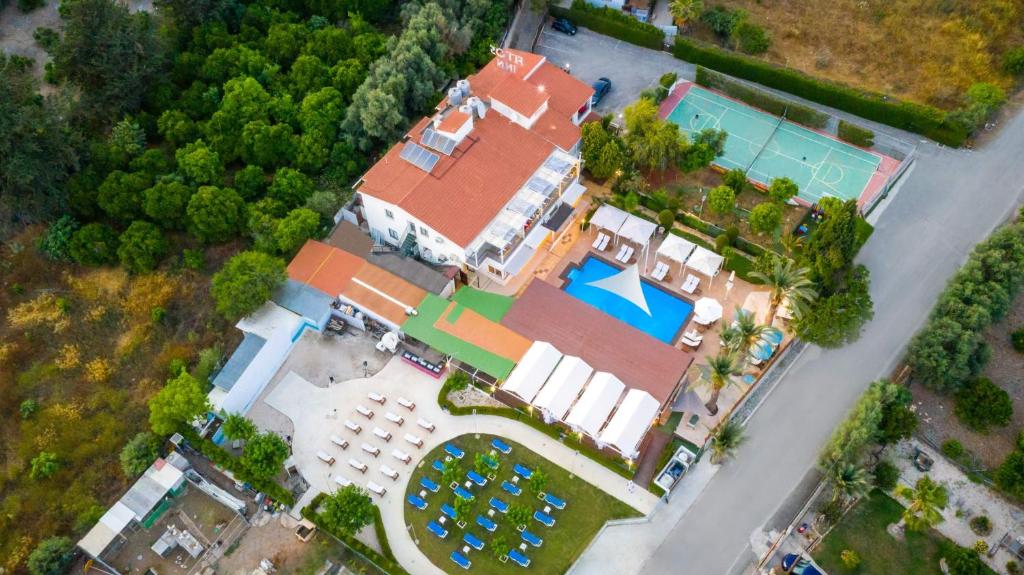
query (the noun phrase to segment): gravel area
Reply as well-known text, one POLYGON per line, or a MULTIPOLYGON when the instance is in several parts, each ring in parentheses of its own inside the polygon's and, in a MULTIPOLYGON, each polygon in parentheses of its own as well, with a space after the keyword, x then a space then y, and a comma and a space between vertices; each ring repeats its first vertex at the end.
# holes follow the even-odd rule
POLYGON ((478 389, 471 386, 462 390, 450 392, 448 398, 456 407, 506 407, 504 404, 478 389))

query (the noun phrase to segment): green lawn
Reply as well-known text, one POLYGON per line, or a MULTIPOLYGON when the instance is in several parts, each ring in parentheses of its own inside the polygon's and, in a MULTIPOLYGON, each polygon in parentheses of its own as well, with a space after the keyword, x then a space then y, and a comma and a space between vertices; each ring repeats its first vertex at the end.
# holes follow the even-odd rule
POLYGON ((905 541, 898 541, 885 531, 888 525, 899 521, 903 511, 901 504, 877 489, 870 497, 864 499, 842 519, 841 523, 826 537, 814 554, 814 558, 829 574, 838 575, 850 573, 870 574, 895 573, 906 575, 933 575, 939 572, 939 563, 944 546, 951 545, 943 536, 933 530, 925 533, 907 531, 905 541), (862 565, 855 571, 845 569, 839 555, 846 549, 852 549, 862 558, 862 565))
MULTIPOLYGON (((503 514, 497 513, 492 518, 499 526, 493 534, 475 524, 477 514, 486 514, 490 497, 496 497, 510 504, 523 504, 535 510, 542 509, 544 505, 529 488, 527 482, 519 481, 524 491, 519 497, 514 497, 500 489, 501 481, 512 479, 514 463, 520 463, 531 469, 541 469, 548 478, 546 490, 568 502, 564 510, 553 510, 551 514, 558 522, 550 529, 531 519, 526 528, 545 540, 540 548, 529 547, 525 553, 531 560, 529 572, 559 574, 567 570, 607 520, 640 515, 634 509, 578 478, 570 478, 567 470, 514 442, 505 440, 513 449, 509 456, 498 454, 500 464, 496 478, 482 488, 473 487, 474 503, 465 528, 484 541, 486 547, 481 551, 471 550, 467 557, 473 562, 469 573, 482 574, 518 573, 523 569, 512 562, 501 563, 493 556, 492 541, 498 536, 504 536, 508 543, 517 547, 522 541, 519 534, 503 514)), ((433 563, 450 574, 464 572, 449 559, 452 551, 463 548, 462 536, 466 532, 449 519, 445 525, 449 531, 447 539, 441 540, 427 530, 427 524, 440 516, 442 503, 454 504, 455 496, 445 484, 437 493, 427 493, 428 508, 422 512, 405 503, 405 519, 419 541, 419 547, 433 563)), ((492 436, 481 434, 478 439, 473 435, 463 435, 452 442, 467 453, 460 463, 464 474, 472 468, 475 454, 489 454, 492 436)), ((441 473, 431 468, 431 463, 436 459, 444 460, 445 454, 442 445, 426 455, 413 474, 408 493, 420 493, 419 479, 424 475, 441 484, 441 473)))

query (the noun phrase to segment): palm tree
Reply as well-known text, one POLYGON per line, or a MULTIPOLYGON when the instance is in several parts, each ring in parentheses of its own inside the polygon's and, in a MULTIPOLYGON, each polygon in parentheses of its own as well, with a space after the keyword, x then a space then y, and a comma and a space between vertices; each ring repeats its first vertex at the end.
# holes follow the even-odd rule
POLYGON ((945 486, 932 480, 929 476, 925 475, 918 480, 913 488, 903 485, 898 485, 894 491, 897 497, 908 499, 909 503, 904 511, 901 521, 909 529, 919 531, 927 529, 943 521, 941 510, 945 508, 948 501, 948 494, 945 486))
POLYGON ((711 415, 717 415, 718 409, 717 401, 721 390, 732 382, 732 376, 741 373, 741 365, 735 354, 723 349, 716 355, 708 358, 706 365, 701 366, 701 378, 711 389, 711 396, 706 406, 711 415))
POLYGON ((855 499, 865 496, 870 492, 872 478, 870 473, 864 468, 843 460, 832 461, 825 470, 826 476, 831 484, 833 491, 833 501, 844 499, 855 499))
POLYGON ((768 335, 775 335, 780 331, 769 324, 757 325, 755 315, 737 307, 734 316, 733 324, 721 331, 721 338, 729 350, 741 357, 745 357, 762 338, 768 335))
POLYGON ((783 301, 788 299, 791 308, 798 312, 817 297, 815 289, 807 268, 796 267, 793 261, 788 259, 778 259, 774 264, 771 271, 766 274, 758 271, 752 272, 751 276, 763 282, 770 290, 770 304, 769 313, 766 323, 772 325, 779 306, 783 301))
POLYGON ((669 6, 669 10, 675 21, 679 22, 684 25, 698 18, 704 10, 704 5, 703 0, 671 0, 669 6))
POLYGON ((804 236, 795 236, 790 229, 782 233, 779 239, 779 245, 787 255, 792 256, 797 251, 801 249, 803 245, 804 236))
POLYGON ((711 446, 711 464, 718 464, 732 456, 745 439, 743 426, 736 420, 730 419, 722 424, 717 430, 714 435, 714 441, 711 446))

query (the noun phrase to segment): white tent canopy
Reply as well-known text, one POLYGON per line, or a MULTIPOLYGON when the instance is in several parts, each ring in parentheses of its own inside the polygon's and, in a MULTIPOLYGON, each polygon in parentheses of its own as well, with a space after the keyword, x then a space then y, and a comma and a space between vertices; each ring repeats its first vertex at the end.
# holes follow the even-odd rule
POLYGON ((591 218, 590 225, 609 231, 613 234, 617 234, 619 230, 630 215, 624 211, 608 204, 604 204, 598 208, 591 218))
POLYGON ((660 406, 659 402, 647 392, 632 388, 625 396, 614 415, 600 436, 599 441, 610 445, 617 449, 623 456, 631 458, 637 456, 638 446, 657 416, 660 406))
POLYGON ((556 419, 562 420, 592 374, 594 369, 579 357, 573 356, 564 356, 540 392, 536 397, 533 403, 536 407, 543 409, 556 419))
POLYGON ((668 234, 657 251, 657 254, 665 257, 680 264, 680 272, 682 270, 683 265, 697 246, 694 243, 674 234, 668 234))
POLYGON ((657 229, 657 224, 642 218, 627 214, 628 216, 619 229, 617 235, 621 238, 629 240, 640 245, 646 246, 657 229))
POLYGON ((686 268, 692 269, 709 277, 714 278, 719 273, 725 261, 724 257, 712 251, 697 245, 685 264, 686 268))
POLYGON ((613 293, 632 303, 645 312, 648 316, 652 315, 646 301, 643 291, 638 266, 634 264, 629 266, 620 272, 604 278, 587 283, 586 285, 613 293))
POLYGON ((565 421, 566 424, 595 438, 625 389, 623 382, 613 375, 606 372, 598 372, 593 377, 580 398, 570 412, 565 421))
POLYGON ((548 379, 563 356, 554 346, 547 342, 535 341, 521 359, 502 386, 502 389, 515 395, 527 403, 531 402, 548 379))

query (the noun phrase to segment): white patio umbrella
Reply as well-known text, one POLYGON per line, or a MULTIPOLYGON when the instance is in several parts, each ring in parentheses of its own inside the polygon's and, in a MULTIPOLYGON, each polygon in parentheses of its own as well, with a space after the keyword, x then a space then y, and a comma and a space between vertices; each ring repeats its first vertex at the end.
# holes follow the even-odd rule
POLYGON ((704 322, 711 323, 720 319, 723 314, 723 308, 720 302, 713 298, 703 297, 695 302, 694 309, 694 314, 704 322))

